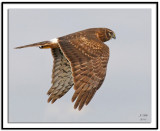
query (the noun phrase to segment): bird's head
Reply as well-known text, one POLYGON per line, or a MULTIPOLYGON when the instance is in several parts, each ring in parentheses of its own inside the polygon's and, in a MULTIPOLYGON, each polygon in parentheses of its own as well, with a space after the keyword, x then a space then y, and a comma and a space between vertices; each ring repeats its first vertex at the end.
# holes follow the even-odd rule
POLYGON ((98 35, 99 39, 103 42, 107 41, 113 38, 114 39, 116 39, 116 37, 115 33, 111 30, 107 28, 100 28, 99 32, 98 30, 98 35))
POLYGON ((108 31, 107 34, 109 36, 110 40, 111 38, 116 39, 116 36, 114 32, 112 31, 108 31))

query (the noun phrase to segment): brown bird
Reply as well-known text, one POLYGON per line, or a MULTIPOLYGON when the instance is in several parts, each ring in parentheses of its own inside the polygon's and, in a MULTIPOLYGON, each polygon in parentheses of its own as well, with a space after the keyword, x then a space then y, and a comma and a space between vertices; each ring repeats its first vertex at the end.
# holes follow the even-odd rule
POLYGON ((41 49, 50 48, 54 59, 54 62, 52 74, 52 85, 47 94, 49 95, 48 102, 54 103, 58 99, 68 92, 70 88, 74 85, 74 89, 75 91, 72 97, 72 102, 76 101, 74 107, 76 110, 77 106, 80 111, 84 105, 88 105, 95 93, 100 87, 105 79, 108 60, 109 60, 109 47, 102 42, 110 40, 112 38, 116 38, 115 34, 112 30, 105 28, 91 28, 85 30, 74 33, 64 36, 47 41, 40 42, 33 44, 17 47, 15 48, 18 49, 28 47, 32 47, 37 46, 41 48, 41 49))

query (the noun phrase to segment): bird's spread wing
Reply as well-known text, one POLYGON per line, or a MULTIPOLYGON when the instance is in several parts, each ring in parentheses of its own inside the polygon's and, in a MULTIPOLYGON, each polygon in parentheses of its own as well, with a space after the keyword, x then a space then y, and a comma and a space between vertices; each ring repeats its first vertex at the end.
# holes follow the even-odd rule
POLYGON ((73 86, 73 82, 71 69, 70 64, 63 54, 59 48, 55 48, 57 49, 51 49, 53 57, 54 57, 54 63, 52 75, 52 86, 49 90, 47 94, 50 95, 48 99, 48 102, 54 103, 57 99, 61 98, 64 94, 68 92, 69 89, 73 86))
POLYGON ((107 46, 96 38, 91 36, 90 39, 85 37, 80 37, 76 36, 73 38, 74 39, 65 37, 66 38, 59 38, 59 45, 63 53, 70 62, 71 65, 73 78, 74 82, 74 86, 75 92, 72 98, 72 102, 76 100, 74 107, 75 108, 80 107, 77 109, 81 110, 83 106, 88 104, 93 97, 95 93, 99 88, 103 82, 104 79, 106 74, 106 67, 108 62, 109 56, 109 50, 108 46, 107 46), (100 45, 104 44, 103 45, 103 46, 100 45))

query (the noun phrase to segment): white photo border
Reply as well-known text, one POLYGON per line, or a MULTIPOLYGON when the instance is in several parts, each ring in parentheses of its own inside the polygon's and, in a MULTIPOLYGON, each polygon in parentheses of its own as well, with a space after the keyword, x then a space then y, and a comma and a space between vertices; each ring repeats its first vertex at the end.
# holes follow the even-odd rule
POLYGON ((1 54, 2 62, 2 93, 2 102, 1 100, 2 105, 2 109, 1 113, 2 119, 2 124, 1 128, 4 129, 132 129, 158 129, 158 95, 158 72, 157 74, 158 68, 157 66, 158 62, 158 8, 158 2, 2 2, 1 5, 1 15, 2 25, 1 23, 2 31, 2 43, 1 48, 2 56, 1 54), (22 9, 51 9, 55 8, 57 9, 82 8, 94 9, 97 8, 105 8, 109 9, 110 8, 115 9, 119 8, 132 9, 130 8, 139 9, 147 9, 148 8, 152 10, 151 20, 152 26, 151 24, 152 33, 151 31, 152 37, 151 35, 152 41, 152 50, 151 48, 152 56, 152 64, 152 71, 151 76, 152 80, 151 103, 151 123, 9 123, 8 120, 8 65, 8 13, 8 9, 13 9, 11 8, 22 9))

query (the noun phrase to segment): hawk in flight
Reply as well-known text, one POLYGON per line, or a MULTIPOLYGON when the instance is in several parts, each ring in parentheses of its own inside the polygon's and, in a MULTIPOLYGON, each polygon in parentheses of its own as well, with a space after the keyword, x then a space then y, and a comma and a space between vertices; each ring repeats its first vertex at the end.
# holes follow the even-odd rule
POLYGON ((74 33, 47 41, 44 41, 28 45, 17 47, 15 48, 18 49, 28 47, 34 47, 38 46, 41 50, 42 49, 50 48, 53 56, 54 60, 52 75, 52 85, 47 94, 49 95, 48 102, 54 103, 58 99, 68 92, 70 88, 74 85, 74 89, 75 91, 72 97, 72 102, 76 101, 74 107, 76 110, 77 106, 80 111, 83 106, 88 104, 91 100, 96 92, 102 84, 105 78, 108 60, 109 60, 109 47, 103 43, 109 40, 112 38, 116 39, 115 33, 111 30, 107 28, 91 28, 74 33))

